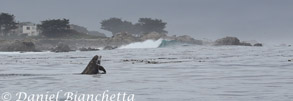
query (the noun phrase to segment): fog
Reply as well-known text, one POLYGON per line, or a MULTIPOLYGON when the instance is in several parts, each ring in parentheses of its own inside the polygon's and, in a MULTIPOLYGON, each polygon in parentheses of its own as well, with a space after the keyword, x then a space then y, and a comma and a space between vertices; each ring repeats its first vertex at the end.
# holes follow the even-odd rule
POLYGON ((19 1, 7 0, 0 3, 0 12, 10 13, 15 15, 17 21, 30 21, 36 23, 46 19, 63 18, 68 18, 72 24, 75 24, 87 27, 90 30, 95 30, 109 34, 111 33, 100 29, 100 22, 111 17, 116 17, 133 22, 135 22, 142 17, 148 17, 161 19, 165 22, 167 22, 167 27, 166 29, 170 35, 175 35, 186 34, 198 39, 204 39, 204 38, 213 40, 227 36, 234 36, 238 37, 242 40, 256 40, 260 42, 278 44, 283 43, 292 44, 293 42, 292 38, 293 34, 293 1, 289 0, 183 0, 114 0, 98 0, 100 1, 92 0, 55 0, 45 1, 31 0, 19 1))

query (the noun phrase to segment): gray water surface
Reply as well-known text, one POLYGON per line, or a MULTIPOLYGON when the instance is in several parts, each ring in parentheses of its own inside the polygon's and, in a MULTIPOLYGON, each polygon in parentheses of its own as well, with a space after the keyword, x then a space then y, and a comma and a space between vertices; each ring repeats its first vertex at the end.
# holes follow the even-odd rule
POLYGON ((26 53, 8 52, 0 52, 0 93, 9 92, 13 94, 17 92, 40 93, 52 92, 54 93, 60 90, 66 91, 86 93, 102 93, 107 89, 110 93, 125 92, 129 94, 135 94, 135 101, 293 101, 293 63, 287 60, 293 58, 293 47, 248 47, 228 46, 222 47, 200 46, 190 46, 188 47, 178 47, 145 49, 122 49, 106 51, 84 52, 53 53, 49 52, 26 53), (107 69, 107 74, 91 75, 79 75, 94 55, 102 55, 102 65, 107 69))

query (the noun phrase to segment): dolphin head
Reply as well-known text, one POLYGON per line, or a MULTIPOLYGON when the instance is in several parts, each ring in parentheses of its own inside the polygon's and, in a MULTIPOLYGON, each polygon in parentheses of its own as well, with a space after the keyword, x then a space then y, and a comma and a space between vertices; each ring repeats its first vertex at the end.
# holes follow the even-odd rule
POLYGON ((92 60, 96 65, 100 65, 101 57, 102 56, 95 55, 92 60))
POLYGON ((99 56, 97 55, 95 55, 92 59, 93 62, 97 64, 99 56))

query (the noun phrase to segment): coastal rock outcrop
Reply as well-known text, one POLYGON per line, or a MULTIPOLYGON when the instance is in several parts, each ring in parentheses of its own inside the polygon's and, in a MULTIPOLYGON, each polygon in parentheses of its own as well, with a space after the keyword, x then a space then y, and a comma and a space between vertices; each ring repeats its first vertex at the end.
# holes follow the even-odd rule
POLYGON ((240 40, 236 37, 224 37, 226 38, 222 38, 215 41, 215 45, 240 45, 240 40))
POLYGON ((226 38, 222 38, 215 41, 215 45, 232 45, 247 46, 262 46, 262 44, 261 43, 257 43, 253 45, 251 43, 245 42, 240 42, 240 40, 236 37, 224 37, 226 38))
POLYGON ((23 40, 23 41, 16 40, 16 41, 8 43, 3 46, 2 46, 0 50, 3 51, 14 51, 29 52, 33 52, 38 51, 35 46, 35 44, 31 41, 27 41, 23 40))
POLYGON ((173 40, 177 42, 183 43, 194 44, 202 45, 202 41, 201 40, 197 40, 191 37, 192 36, 185 35, 176 37, 176 35, 172 36, 167 36, 167 35, 163 33, 151 32, 153 33, 146 34, 141 37, 141 40, 150 40, 148 39, 156 40, 160 39, 160 38, 169 40, 173 40))
POLYGON ((104 50, 112 50, 118 48, 117 46, 107 46, 102 49, 104 50))
POLYGON ((122 45, 123 45, 135 42, 137 42, 141 41, 139 38, 135 37, 131 34, 130 33, 122 32, 124 33, 119 33, 114 35, 113 37, 108 40, 108 44, 113 45, 119 45, 117 46, 122 45))
POLYGON ((95 55, 91 60, 87 66, 81 74, 100 74, 100 72, 98 71, 100 70, 104 72, 102 73, 101 74, 106 74, 106 71, 104 67, 100 65, 101 63, 101 56, 95 55))
POLYGON ((89 47, 87 48, 83 47, 78 50, 83 51, 99 51, 99 49, 89 47))
POLYGON ((71 51, 70 47, 68 45, 61 43, 59 43, 56 47, 52 49, 52 52, 67 52, 71 51))
POLYGON ((204 43, 200 40, 197 40, 193 38, 192 37, 187 35, 182 35, 184 36, 179 36, 174 39, 179 42, 193 44, 201 45, 204 43))
POLYGON ((158 39, 166 37, 167 35, 163 33, 162 33, 153 32, 146 34, 141 37, 141 40, 147 40, 151 39, 154 40, 158 40, 158 39))
POLYGON ((240 45, 245 46, 252 46, 252 44, 250 43, 245 42, 241 42, 240 45))
POLYGON ((256 43, 255 45, 254 43, 254 46, 258 46, 259 47, 264 46, 260 43, 256 43))

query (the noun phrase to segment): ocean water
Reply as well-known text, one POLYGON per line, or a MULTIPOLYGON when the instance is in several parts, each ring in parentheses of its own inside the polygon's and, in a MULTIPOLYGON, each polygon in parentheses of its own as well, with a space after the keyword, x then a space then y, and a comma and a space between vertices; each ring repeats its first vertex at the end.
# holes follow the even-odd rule
MULTIPOLYGON (((177 46, 179 47, 155 48, 129 49, 104 50, 100 51, 56 53, 48 52, 29 52, 25 53, 13 52, 0 52, 0 94, 6 92, 11 93, 12 99, 17 99, 16 92, 25 92, 28 94, 42 94, 55 93, 61 90, 64 92, 74 92, 80 94, 99 94, 107 91, 108 94, 115 94, 121 92, 125 92, 128 94, 133 94, 136 101, 293 101, 293 62, 287 61, 293 58, 293 47, 270 46, 258 47, 232 46, 221 46, 217 47, 213 46, 177 46), (94 55, 102 55, 102 64, 107 71, 107 74, 89 75, 79 75, 83 70, 94 55)), ((66 96, 60 96, 58 100, 65 100, 66 96)))

